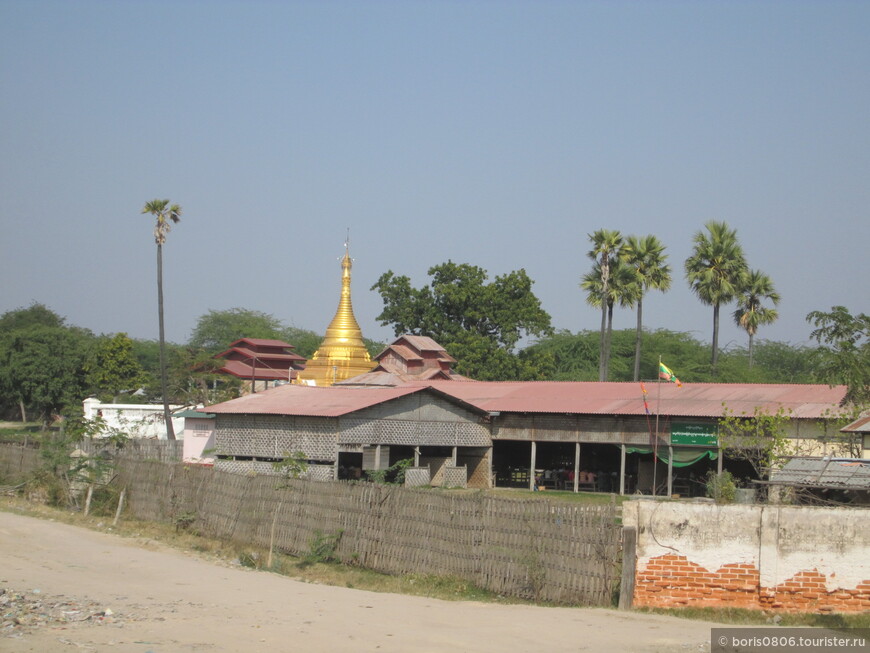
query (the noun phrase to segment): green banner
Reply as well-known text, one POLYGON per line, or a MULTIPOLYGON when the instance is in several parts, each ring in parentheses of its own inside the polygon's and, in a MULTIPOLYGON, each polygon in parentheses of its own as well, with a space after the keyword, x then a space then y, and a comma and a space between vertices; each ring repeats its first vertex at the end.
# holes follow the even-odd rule
POLYGON ((718 447, 718 425, 714 424, 700 424, 672 423, 670 433, 670 441, 672 445, 688 445, 718 447))

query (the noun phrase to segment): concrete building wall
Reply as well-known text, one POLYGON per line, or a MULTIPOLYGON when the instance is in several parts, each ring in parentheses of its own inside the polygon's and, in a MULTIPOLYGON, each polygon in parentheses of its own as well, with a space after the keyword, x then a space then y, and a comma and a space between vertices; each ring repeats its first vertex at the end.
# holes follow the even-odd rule
POLYGON ((214 464, 215 432, 215 420, 211 418, 196 418, 186 417, 184 421, 183 446, 183 461, 187 463, 210 465, 214 464))
POLYGON ((736 607, 798 612, 861 612, 870 610, 870 523, 866 509, 781 506, 696 504, 677 502, 633 501, 623 505, 623 524, 636 530, 637 536, 633 602, 635 606, 666 607, 736 607))

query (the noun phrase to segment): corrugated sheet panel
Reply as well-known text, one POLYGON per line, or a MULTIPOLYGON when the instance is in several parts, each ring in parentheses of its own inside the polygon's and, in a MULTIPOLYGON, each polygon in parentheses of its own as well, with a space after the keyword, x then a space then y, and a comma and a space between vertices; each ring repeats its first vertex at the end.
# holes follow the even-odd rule
MULTIPOLYGON (((642 392, 638 383, 558 382, 493 382, 419 381, 396 387, 330 387, 285 386, 210 407, 210 412, 256 413, 333 416, 342 415, 429 388, 443 396, 484 412, 523 413, 545 413, 575 415, 645 415, 642 392)), ((721 417, 726 407, 733 414, 752 414, 756 409, 773 414, 781 408, 791 417, 811 419, 828 417, 837 410, 846 390, 844 386, 831 387, 824 385, 712 384, 686 384, 680 389, 675 384, 647 384, 647 400, 651 413, 679 417, 721 417)))
POLYGON ((378 388, 353 388, 315 387, 299 385, 286 385, 207 407, 207 412, 219 414, 262 414, 322 417, 333 417, 347 414, 407 395, 422 391, 422 387, 378 388))
MULTIPOLYGON (((757 409, 772 413, 782 408, 795 418, 822 418, 837 410, 846 392, 845 386, 778 384, 684 384, 681 388, 672 383, 645 383, 647 391, 646 398, 651 412, 684 417, 720 417, 723 413, 723 403, 732 414, 751 414, 757 409)), ((432 381, 428 384, 439 391, 491 412, 514 412, 588 414, 645 415, 641 385, 636 383, 565 382, 484 382, 456 383, 432 381)))
POLYGON ((850 433, 870 433, 870 415, 862 417, 842 428, 840 431, 850 433))
POLYGON ((830 488, 860 490, 870 490, 870 461, 852 460, 833 460, 801 458, 790 460, 782 469, 772 473, 770 483, 777 485, 792 485, 808 487, 830 488))

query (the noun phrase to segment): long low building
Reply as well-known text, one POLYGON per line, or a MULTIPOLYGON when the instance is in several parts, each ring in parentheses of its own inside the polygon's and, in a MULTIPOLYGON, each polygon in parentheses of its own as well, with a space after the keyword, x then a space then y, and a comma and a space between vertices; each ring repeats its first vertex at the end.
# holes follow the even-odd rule
MULTIPOLYGON (((781 409, 789 418, 788 437, 816 443, 823 449, 836 447, 837 428, 834 423, 847 389, 843 386, 775 384, 648 384, 645 389, 637 383, 429 381, 383 388, 283 386, 202 409, 215 415, 216 467, 241 472, 273 472, 272 462, 299 453, 309 462, 309 475, 320 479, 353 478, 362 470, 383 470, 400 460, 413 459, 416 466, 428 466, 433 480, 449 468, 464 468, 468 487, 487 488, 494 485, 532 488, 587 489, 622 493, 657 492, 697 494, 705 471, 723 467, 717 427, 723 415, 774 414, 781 409)), ((745 476, 737 461, 724 461, 745 476)))

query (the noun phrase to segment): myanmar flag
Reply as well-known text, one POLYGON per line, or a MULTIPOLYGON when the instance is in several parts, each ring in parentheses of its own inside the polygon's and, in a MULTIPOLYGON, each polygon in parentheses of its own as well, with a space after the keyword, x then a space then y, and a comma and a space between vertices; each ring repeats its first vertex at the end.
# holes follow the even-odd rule
POLYGON ((676 383, 677 387, 681 387, 683 385, 673 372, 666 366, 660 362, 659 367, 659 378, 668 381, 676 383))

